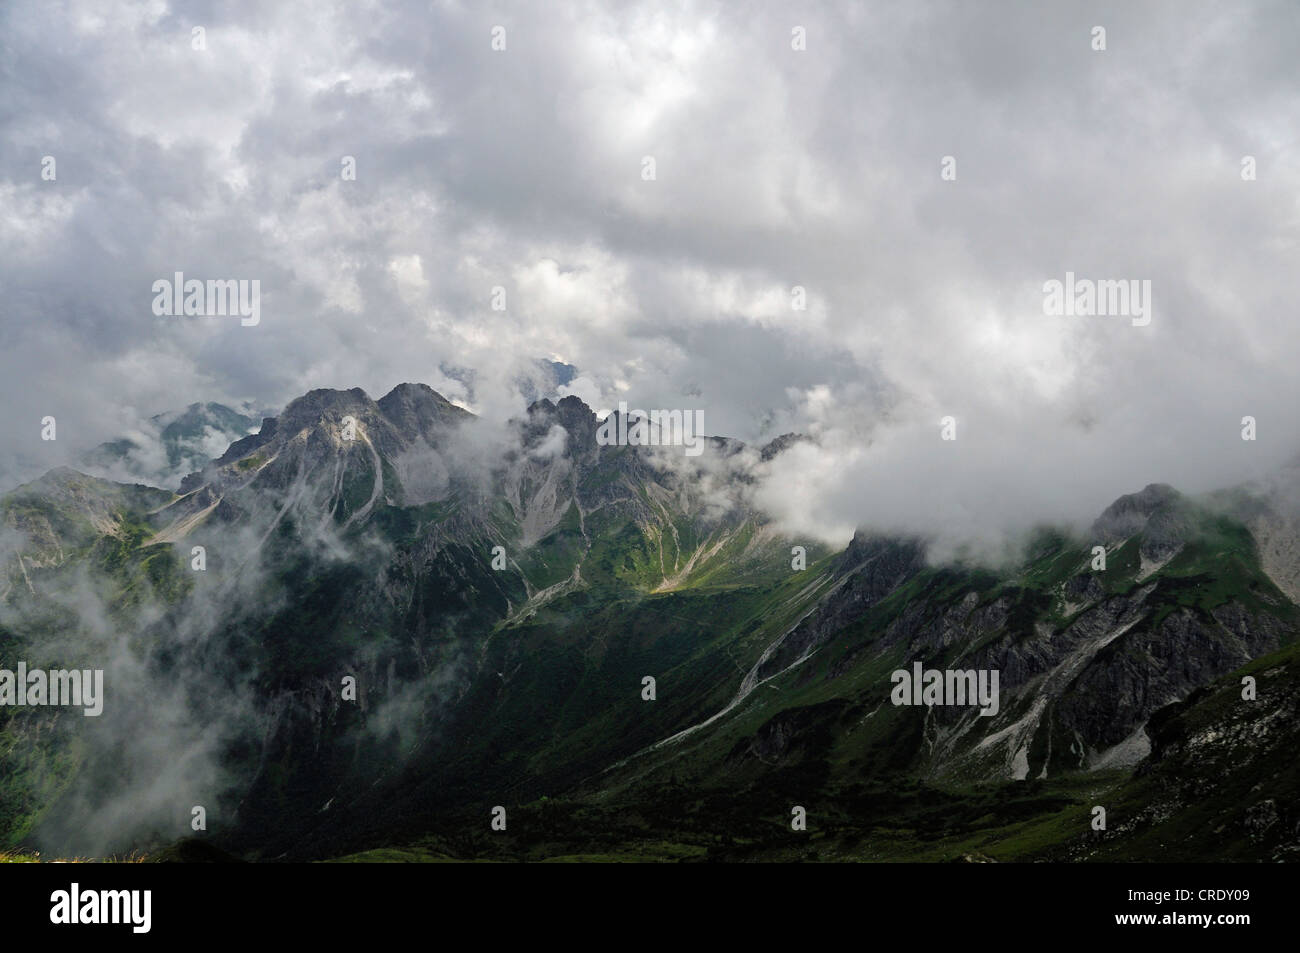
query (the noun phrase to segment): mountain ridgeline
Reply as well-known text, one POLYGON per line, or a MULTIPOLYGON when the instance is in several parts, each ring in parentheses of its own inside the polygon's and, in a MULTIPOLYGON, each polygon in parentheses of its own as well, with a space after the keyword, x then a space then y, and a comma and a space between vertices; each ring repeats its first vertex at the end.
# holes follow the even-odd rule
POLYGON ((203 850, 239 859, 1060 860, 1290 860, 1300 846, 1294 761, 1300 683, 1296 475, 1193 499, 1161 484, 1116 500, 1085 534, 1041 529, 1010 568, 930 561, 925 540, 859 531, 843 551, 782 534, 751 501, 777 459, 808 439, 787 434, 760 448, 713 436, 699 458, 672 446, 601 446, 596 415, 576 397, 535 402, 521 420, 493 427, 420 384, 402 384, 376 402, 359 389, 310 391, 168 489, 57 470, 0 498, 0 668, 104 670, 104 714, 50 706, 0 706, 0 850, 30 848, 58 856, 144 851, 163 859, 203 850), (998 706, 895 704, 896 670, 997 672, 998 706), (792 829, 793 809, 806 810, 807 830, 792 829), (509 817, 504 831, 490 826, 497 806, 509 817))

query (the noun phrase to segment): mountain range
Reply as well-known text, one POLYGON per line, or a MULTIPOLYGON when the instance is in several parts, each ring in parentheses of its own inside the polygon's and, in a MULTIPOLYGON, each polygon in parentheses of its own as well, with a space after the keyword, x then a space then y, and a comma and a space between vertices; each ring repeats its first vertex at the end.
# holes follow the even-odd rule
MULTIPOLYGON (((760 447, 714 436, 697 459, 674 447, 601 446, 596 414, 578 398, 541 399, 503 427, 481 420, 422 384, 401 384, 377 401, 361 390, 312 390, 259 424, 224 406, 195 404, 159 428, 188 472, 177 482, 117 482, 63 467, 0 497, 0 667, 104 669, 105 713, 0 706, 0 847, 63 856, 142 852, 159 859, 321 860, 560 859, 729 860, 1289 860, 1300 848, 1293 749, 1300 696, 1300 470, 1198 497, 1158 483, 1114 500, 1086 531, 1043 526, 1004 564, 933 558, 929 539, 860 529, 843 549, 783 532, 753 501, 777 457, 811 438, 789 433, 760 447), (998 709, 893 703, 894 673, 924 670, 998 672, 998 709), (195 456, 195 434, 218 435, 224 449, 195 456)), ((108 444, 95 459, 121 462, 131 451, 108 444)))

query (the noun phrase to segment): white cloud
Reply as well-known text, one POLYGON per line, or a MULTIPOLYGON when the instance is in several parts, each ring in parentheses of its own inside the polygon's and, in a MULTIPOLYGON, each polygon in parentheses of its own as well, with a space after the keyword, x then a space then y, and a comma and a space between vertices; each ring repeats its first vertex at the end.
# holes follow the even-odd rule
POLYGON ((1300 237, 1293 49, 1297 13, 1268 3, 1238 5, 1231 17, 1197 4, 1001 4, 995 11, 949 1, 873 7, 832 3, 800 10, 808 51, 790 50, 790 13, 699 4, 506 5, 488 14, 457 5, 289 3, 237 10, 190 3, 126 5, 121 16, 94 17, 31 1, 8 5, 0 138, 0 285, 6 288, 0 474, 11 484, 125 429, 124 407, 149 413, 247 394, 276 406, 315 386, 360 387, 379 395, 401 380, 421 380, 497 421, 523 410, 519 378, 536 358, 559 353, 582 374, 566 388, 593 406, 703 407, 709 431, 759 442, 791 429, 819 434, 825 460, 804 447, 772 507, 830 532, 884 517, 971 527, 1086 510, 1155 479, 1195 490, 1255 474, 1300 449, 1293 264, 1300 237), (1038 288, 1062 273, 1153 280, 1157 315, 1148 329, 1104 319, 1044 317, 1038 288), (153 317, 149 284, 179 269, 193 276, 261 279, 262 324, 153 317), (944 449, 931 441, 940 415, 958 416, 963 436, 944 449), (42 445, 34 419, 59 414, 60 445, 42 445), (1243 446, 1236 424, 1248 412, 1260 420, 1260 441, 1243 446), (1093 54, 1086 29, 1106 21, 1112 48, 1093 54), (489 27, 508 23, 508 50, 491 51, 489 27), (57 182, 38 177, 43 154, 58 157, 57 182), (1257 156, 1259 180, 1242 182, 1238 161, 1257 156), (189 29, 205 25, 208 51, 191 50, 189 29), (957 157, 957 181, 939 179, 942 156, 957 157), (640 179, 641 156, 656 156, 658 179, 640 179), (807 289, 808 310, 790 309, 792 286, 807 289), (356 181, 340 178, 342 156, 356 157, 356 181), (442 368, 472 369, 472 391, 442 368), (489 308, 496 285, 509 296, 504 313, 489 308))

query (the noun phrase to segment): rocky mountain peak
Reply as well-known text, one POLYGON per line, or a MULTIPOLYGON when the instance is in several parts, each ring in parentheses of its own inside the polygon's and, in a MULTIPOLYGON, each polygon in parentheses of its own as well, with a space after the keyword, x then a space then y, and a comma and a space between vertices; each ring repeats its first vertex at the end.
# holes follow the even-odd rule
POLYGON ((378 408, 385 418, 408 440, 421 437, 432 444, 436 443, 440 431, 469 419, 473 414, 453 404, 426 384, 420 383, 401 383, 378 401, 378 408))
POLYGON ((812 438, 800 433, 788 432, 772 439, 760 448, 760 460, 766 462, 776 457, 797 443, 806 441, 811 442, 812 438))
POLYGON ((1182 495, 1170 485, 1153 483, 1136 493, 1121 496, 1110 505, 1093 524, 1092 532, 1094 536, 1107 542, 1116 542, 1142 531, 1147 525, 1153 515, 1160 511, 1172 508, 1183 500, 1182 495))

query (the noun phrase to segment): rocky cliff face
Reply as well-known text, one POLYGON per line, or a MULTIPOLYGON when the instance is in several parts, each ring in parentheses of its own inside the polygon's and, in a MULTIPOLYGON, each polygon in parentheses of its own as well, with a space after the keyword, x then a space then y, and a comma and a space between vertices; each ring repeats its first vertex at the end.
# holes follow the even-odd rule
POLYGON ((1153 749, 1129 781, 1107 798, 1108 828, 1075 837, 1060 850, 1060 859, 1129 860, 1152 856, 1171 862, 1201 859, 1208 849, 1221 860, 1284 862, 1300 859, 1300 816, 1295 795, 1300 776, 1294 753, 1300 722, 1300 655, 1295 645, 1246 665, 1232 676, 1216 679, 1159 711, 1147 722, 1153 749))

